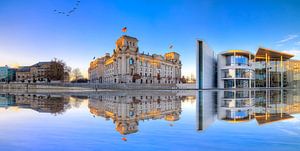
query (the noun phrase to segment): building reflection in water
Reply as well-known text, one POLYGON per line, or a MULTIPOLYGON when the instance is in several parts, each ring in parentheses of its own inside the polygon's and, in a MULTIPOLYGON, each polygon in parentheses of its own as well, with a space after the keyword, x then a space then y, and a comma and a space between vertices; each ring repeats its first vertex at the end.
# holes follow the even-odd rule
POLYGON ((199 131, 205 130, 207 128, 215 121, 216 117, 216 106, 217 92, 215 91, 199 91, 197 94, 196 113, 196 129, 199 131))
POLYGON ((57 95, 49 94, 12 94, 6 93, 0 94, 0 108, 6 108, 15 107, 25 109, 29 109, 37 111, 40 113, 62 114, 73 107, 78 108, 83 100, 88 100, 88 105, 89 111, 92 115, 106 118, 107 120, 111 119, 114 123, 117 131, 121 134, 129 134, 137 132, 138 130, 139 121, 162 119, 173 123, 169 125, 172 126, 174 121, 178 121, 180 118, 182 102, 195 102, 195 92, 181 92, 177 91, 159 92, 160 91, 152 92, 133 92, 135 91, 127 92, 113 92, 90 93, 66 94, 57 95))
POLYGON ((216 92, 212 91, 199 92, 197 96, 197 130, 204 130, 215 121, 215 119, 226 121, 232 123, 247 122, 252 120, 256 120, 259 126, 260 125, 294 118, 293 114, 300 114, 300 92, 296 90, 284 90, 271 90, 249 91, 238 91, 234 90, 230 91, 220 91, 216 92))
POLYGON ((121 134, 129 134, 136 133, 139 129, 139 121, 154 120, 159 119, 173 122, 180 120, 182 110, 183 102, 193 102, 197 97, 196 108, 196 130, 202 131, 208 128, 213 124, 215 120, 220 120, 232 123, 248 122, 254 120, 260 125, 294 118, 294 114, 300 113, 300 92, 296 90, 269 90, 251 91, 240 91, 236 90, 216 91, 193 91, 192 93, 184 91, 156 92, 153 91, 149 92, 144 91, 116 92, 87 93, 65 94, 25 94, 15 93, 17 94, 0 93, 0 108, 7 109, 11 107, 18 108, 35 110, 39 113, 50 113, 55 115, 62 114, 72 108, 79 108, 81 103, 85 99, 84 107, 88 107, 89 113, 95 116, 99 116, 113 121, 116 130, 121 134))
POLYGON ((42 113, 60 114, 64 113, 67 109, 71 108, 70 104, 69 103, 69 98, 71 97, 64 97, 60 95, 56 95, 38 94, 10 94, 6 93, 4 94, 0 94, 0 107, 8 108, 11 107, 15 107, 25 109, 31 109, 36 111, 42 113))
POLYGON ((218 114, 217 112, 218 119, 225 120, 231 122, 241 122, 250 120, 254 118, 254 93, 251 91, 221 91, 223 92, 219 92, 218 97, 218 114))
POLYGON ((157 95, 153 94, 127 94, 111 95, 103 95, 98 97, 90 98, 88 107, 93 115, 98 116, 104 117, 107 119, 111 119, 115 124, 115 129, 121 134, 127 134, 136 133, 138 130, 139 121, 161 119, 168 121, 176 121, 180 119, 181 109, 181 102, 184 98, 173 93, 161 94, 157 95))

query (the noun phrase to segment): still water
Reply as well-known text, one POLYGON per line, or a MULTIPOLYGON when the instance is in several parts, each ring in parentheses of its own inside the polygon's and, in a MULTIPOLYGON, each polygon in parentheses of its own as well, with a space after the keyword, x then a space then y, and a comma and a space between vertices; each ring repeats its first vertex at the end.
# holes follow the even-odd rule
POLYGON ((57 150, 162 150, 270 150, 300 150, 300 90, 264 90, 262 91, 117 91, 83 92, 54 93, 46 92, 5 92, 0 93, 0 151, 19 150, 57 150))

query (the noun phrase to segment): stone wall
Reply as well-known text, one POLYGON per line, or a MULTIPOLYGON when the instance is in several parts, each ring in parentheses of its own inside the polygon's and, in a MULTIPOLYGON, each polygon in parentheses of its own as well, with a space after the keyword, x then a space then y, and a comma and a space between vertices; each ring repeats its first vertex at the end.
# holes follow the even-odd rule
MULTIPOLYGON (((0 84, 0 90, 7 89, 7 90, 12 89, 52 89, 56 90, 60 89, 58 90, 65 89, 71 89, 63 86, 64 85, 60 85, 44 84, 30 84, 18 83, 2 84, 4 83, 0 84)), ((76 87, 72 87, 72 89, 81 89, 77 87, 76 87)))
POLYGON ((132 83, 128 84, 123 83, 113 84, 88 83, 78 84, 71 83, 67 84, 64 84, 64 86, 69 87, 80 87, 96 89, 129 89, 133 90, 146 89, 156 90, 163 89, 175 89, 179 88, 175 85, 177 84, 140 84, 132 83))
POLYGON ((176 90, 174 89, 179 90, 181 89, 186 90, 191 90, 196 89, 196 85, 194 84, 138 84, 134 83, 126 84, 124 83, 118 84, 88 83, 47 83, 49 84, 43 83, 34 84, 20 83, 12 83, 8 84, 4 83, 0 83, 0 89, 60 89, 58 90, 65 89, 77 90, 84 89, 94 89, 92 90, 99 89, 97 90, 104 89, 115 89, 128 90, 126 89, 133 90, 176 90))
POLYGON ((195 83, 193 84, 177 84, 178 89, 196 89, 196 84, 195 83))
POLYGON ((128 84, 122 83, 124 84, 110 84, 90 83, 60 83, 36 84, 18 83, 14 83, 6 84, 2 83, 1 85, 0 83, 0 89, 122 89, 127 90, 125 89, 134 90, 143 90, 141 89, 150 90, 163 90, 178 89, 178 86, 175 84, 128 84))

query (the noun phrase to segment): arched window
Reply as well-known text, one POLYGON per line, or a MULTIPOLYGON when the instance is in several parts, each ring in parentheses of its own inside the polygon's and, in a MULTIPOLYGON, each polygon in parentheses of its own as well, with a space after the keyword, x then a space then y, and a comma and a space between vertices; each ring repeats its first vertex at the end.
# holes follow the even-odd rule
POLYGON ((133 58, 130 58, 129 60, 129 64, 132 65, 134 64, 134 62, 133 58))

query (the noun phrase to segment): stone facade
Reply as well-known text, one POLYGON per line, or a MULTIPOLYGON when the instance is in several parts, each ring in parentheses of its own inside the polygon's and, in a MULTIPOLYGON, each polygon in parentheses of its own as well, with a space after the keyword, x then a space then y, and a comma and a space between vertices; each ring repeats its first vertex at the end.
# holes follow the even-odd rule
POLYGON ((125 96, 101 96, 98 98, 91 98, 88 105, 91 113, 96 116, 104 117, 108 119, 112 119, 115 124, 115 128, 119 133, 124 135, 134 133, 138 131, 139 120, 140 121, 160 119, 164 119, 167 121, 176 121, 180 119, 181 109, 181 102, 182 98, 176 95, 170 96, 165 96, 161 95, 159 96, 149 95, 151 96, 143 95, 127 95, 125 96))
POLYGON ((29 79, 31 79, 30 69, 31 68, 27 66, 23 66, 19 68, 16 73, 16 81, 20 82, 24 81, 24 82, 29 79))
POLYGON ((181 73, 181 66, 180 55, 175 52, 170 52, 165 54, 164 56, 155 54, 151 55, 139 52, 138 41, 136 38, 124 35, 116 41, 116 47, 112 55, 106 54, 104 57, 98 58, 90 63, 89 74, 89 78, 91 82, 104 83, 128 83, 151 84, 175 84, 180 83, 181 73))
POLYGON ((20 82, 32 82, 36 80, 39 81, 46 81, 47 78, 46 77, 47 72, 50 68, 50 66, 51 62, 40 62, 32 66, 29 66, 21 67, 17 70, 16 77, 17 81, 20 82))
POLYGON ((40 62, 30 66, 24 66, 19 68, 16 73, 16 81, 19 82, 26 82, 30 83, 31 82, 35 82, 40 81, 38 82, 43 82, 51 80, 59 80, 63 81, 64 79, 64 70, 62 65, 58 63, 54 62, 40 62))

